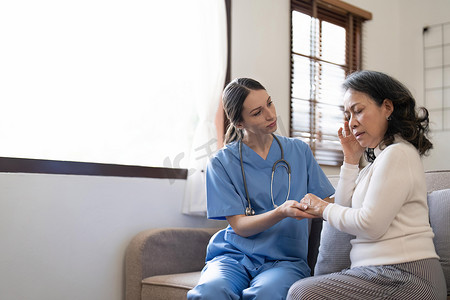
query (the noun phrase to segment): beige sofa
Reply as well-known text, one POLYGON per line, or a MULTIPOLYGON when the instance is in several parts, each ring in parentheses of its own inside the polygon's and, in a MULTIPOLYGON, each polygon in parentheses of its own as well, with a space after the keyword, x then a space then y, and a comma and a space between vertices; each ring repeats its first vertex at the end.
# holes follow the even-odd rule
MULTIPOLYGON (((206 246, 210 238, 219 228, 163 228, 159 229, 151 229, 141 232, 134 237, 127 248, 125 268, 126 290, 126 300, 186 299, 186 294, 197 282, 204 264, 206 246)), ((438 217, 430 216, 430 221, 435 232, 440 239, 436 248, 444 249, 445 254, 440 253, 442 264, 446 273, 447 286, 449 283, 450 260, 447 254, 450 250, 449 226, 450 210, 450 198, 445 193, 445 199, 441 200, 439 206, 433 205, 434 214, 439 213, 438 217), (438 224, 431 222, 434 220, 438 220, 438 224)), ((310 222, 310 240, 308 262, 313 271, 317 258, 322 222, 318 218, 310 222)), ((432 171, 426 173, 427 186, 428 192, 436 191, 450 188, 450 171, 432 171)), ((331 182, 336 185, 338 176, 329 176, 331 182)))

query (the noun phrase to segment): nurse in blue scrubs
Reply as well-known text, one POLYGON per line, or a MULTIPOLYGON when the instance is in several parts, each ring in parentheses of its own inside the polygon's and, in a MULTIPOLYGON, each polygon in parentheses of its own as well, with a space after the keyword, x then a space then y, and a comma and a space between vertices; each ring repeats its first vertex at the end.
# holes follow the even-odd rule
POLYGON ((301 210, 300 200, 309 192, 326 199, 334 193, 334 189, 315 160, 308 145, 300 140, 273 135, 277 128, 277 115, 273 101, 263 86, 257 81, 246 78, 238 78, 228 84, 223 93, 223 105, 230 123, 225 139, 226 146, 218 152, 209 162, 206 173, 207 205, 208 218, 212 219, 227 220, 229 224, 227 228, 216 233, 211 239, 207 249, 206 263, 197 287, 188 292, 188 299, 285 299, 290 286, 299 279, 309 276, 310 272, 307 262, 308 236, 307 214, 301 210))

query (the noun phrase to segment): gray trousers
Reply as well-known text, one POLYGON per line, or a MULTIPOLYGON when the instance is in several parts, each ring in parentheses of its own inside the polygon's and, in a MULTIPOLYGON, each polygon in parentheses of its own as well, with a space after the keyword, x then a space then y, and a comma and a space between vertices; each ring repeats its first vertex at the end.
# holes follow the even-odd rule
POLYGON ((358 267, 347 269, 337 273, 311 277, 300 280, 293 284, 289 290, 287 299, 293 300, 304 299, 312 300, 317 299, 355 299, 362 300, 373 299, 426 300, 445 300, 447 297, 447 288, 443 272, 440 263, 438 259, 424 259, 416 261, 392 265, 370 266, 358 267))

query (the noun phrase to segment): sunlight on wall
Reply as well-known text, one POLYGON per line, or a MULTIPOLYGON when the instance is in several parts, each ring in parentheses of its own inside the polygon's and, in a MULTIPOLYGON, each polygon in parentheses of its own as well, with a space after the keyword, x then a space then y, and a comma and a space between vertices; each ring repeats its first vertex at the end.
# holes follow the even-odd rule
POLYGON ((70 1, 24 1, 3 1, 0 5, 0 83, 0 156, 127 164, 151 166, 162 166, 166 157, 173 157, 187 151, 196 120, 191 104, 201 83, 196 82, 195 69, 204 54, 202 49, 206 36, 205 29, 213 25, 202 23, 202 1, 115 1, 94 0, 70 1))

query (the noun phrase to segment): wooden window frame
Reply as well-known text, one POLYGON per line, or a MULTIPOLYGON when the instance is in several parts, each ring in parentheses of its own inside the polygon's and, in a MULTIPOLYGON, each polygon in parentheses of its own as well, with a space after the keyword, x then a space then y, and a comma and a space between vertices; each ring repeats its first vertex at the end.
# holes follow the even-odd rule
MULTIPOLYGON (((27 173, 50 174, 75 175, 109 176, 128 177, 155 178, 182 179, 187 179, 188 173, 187 169, 181 168, 150 167, 113 164, 94 163, 67 161, 36 159, 22 158, 0 157, 0 173, 27 173)), ((229 82, 230 74, 230 44, 231 40, 230 36, 231 28, 231 0, 225 0, 227 23, 228 56, 226 78, 226 82, 229 82)))
MULTIPOLYGON (((346 75, 361 69, 362 61, 361 53, 362 47, 362 26, 363 22, 372 19, 372 14, 369 12, 339 0, 291 0, 291 12, 296 11, 309 15, 322 21, 326 21, 340 26, 346 28, 346 60, 345 65, 340 65, 345 71, 346 75)), ((318 123, 315 119, 316 108, 319 103, 316 96, 314 99, 310 99, 310 110, 309 114, 310 118, 309 127, 309 144, 314 155, 316 156, 316 137, 322 134, 315 129, 318 123)), ((343 160, 343 154, 329 149, 320 149, 325 153, 326 159, 317 159, 320 165, 339 166, 343 160)), ((299 55, 307 58, 311 60, 325 62, 319 58, 303 55, 296 53, 291 49, 291 60, 293 65, 293 55, 299 55)), ((298 136, 294 131, 292 118, 293 112, 291 105, 290 117, 291 119, 290 136, 294 137, 298 136)), ((292 91, 293 69, 291 66, 291 89, 292 91)), ((293 103, 293 99, 291 94, 291 104, 293 103)), ((291 43, 292 41, 292 30, 291 32, 291 43)))

